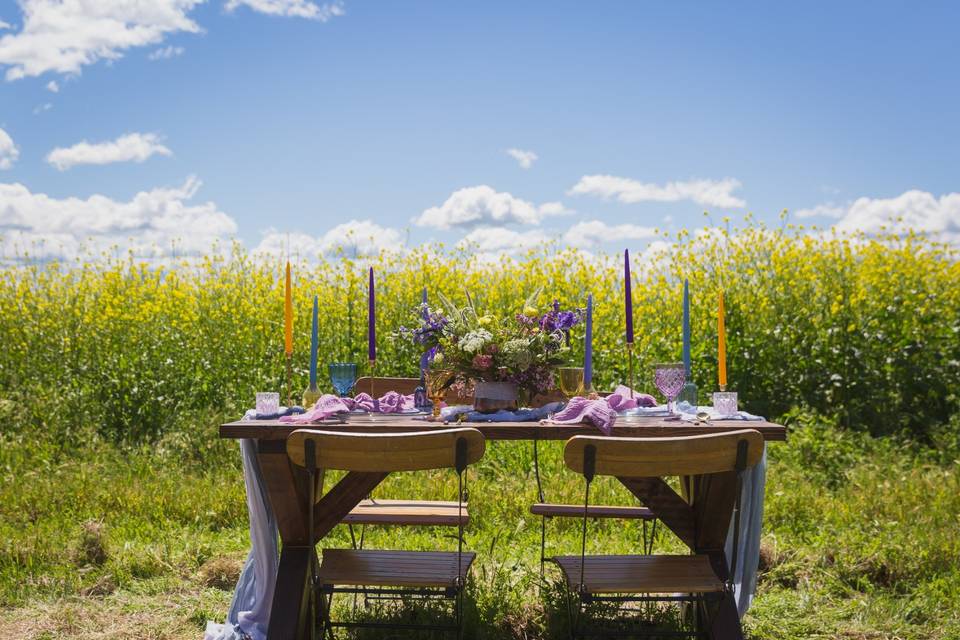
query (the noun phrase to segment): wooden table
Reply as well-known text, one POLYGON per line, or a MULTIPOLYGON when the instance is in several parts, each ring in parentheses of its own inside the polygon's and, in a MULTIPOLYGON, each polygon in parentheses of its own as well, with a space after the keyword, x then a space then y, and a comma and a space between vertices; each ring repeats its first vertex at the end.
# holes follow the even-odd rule
MULTIPOLYGON (((291 640, 303 637, 307 628, 308 560, 316 551, 310 546, 307 529, 308 513, 308 488, 305 471, 289 463, 286 453, 286 437, 300 427, 274 421, 238 421, 220 425, 220 438, 258 440, 258 460, 279 530, 282 546, 268 633, 269 640, 291 640)), ((720 487, 715 482, 702 485, 694 479, 691 484, 694 493, 688 504, 660 479, 631 479, 624 485, 656 514, 658 518, 697 553, 709 553, 727 569, 722 553, 727 529, 726 523, 713 523, 707 510, 695 508, 698 492, 710 491, 712 499, 718 491, 733 492, 733 486, 720 487)), ((640 418, 632 422, 620 420, 610 435, 625 437, 653 437, 698 435, 749 428, 762 432, 766 441, 786 441, 786 427, 763 421, 723 421, 699 425, 655 418, 640 418)), ((314 512, 314 540, 321 540, 363 499, 385 478, 385 474, 351 472, 312 505, 314 512)), ((588 425, 542 425, 535 423, 471 423, 463 424, 478 429, 489 440, 565 440, 575 435, 597 435, 598 429, 588 425)), ((345 423, 323 423, 310 427, 331 431, 395 433, 438 428, 440 424, 403 416, 378 416, 374 419, 358 416, 345 423)), ((728 602, 717 618, 719 622, 710 631, 711 638, 740 638, 742 634, 737 610, 728 602)))

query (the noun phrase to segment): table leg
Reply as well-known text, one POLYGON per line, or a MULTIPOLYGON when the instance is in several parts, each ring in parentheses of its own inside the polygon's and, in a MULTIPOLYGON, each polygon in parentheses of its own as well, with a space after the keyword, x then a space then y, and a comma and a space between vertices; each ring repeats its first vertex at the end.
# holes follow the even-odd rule
POLYGON ((308 636, 308 625, 313 623, 309 618, 309 598, 313 596, 310 586, 310 577, 309 564, 311 555, 315 555, 315 550, 308 546, 283 545, 281 552, 267 636, 268 640, 294 640, 308 636))

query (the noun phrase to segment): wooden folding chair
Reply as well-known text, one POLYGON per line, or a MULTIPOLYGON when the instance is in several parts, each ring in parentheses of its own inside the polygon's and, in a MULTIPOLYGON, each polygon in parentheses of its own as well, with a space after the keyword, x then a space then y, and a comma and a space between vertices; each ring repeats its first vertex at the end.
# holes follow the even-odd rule
MULTIPOLYGON (((579 518, 583 516, 583 505, 548 502, 544 491, 539 462, 539 441, 534 437, 533 444, 533 459, 538 501, 530 506, 530 513, 541 516, 540 570, 541 578, 544 574, 544 565, 546 558, 546 524, 548 519, 557 518, 579 518)), ((657 530, 657 519, 651 510, 645 507, 632 505, 627 506, 611 505, 588 505, 588 517, 594 520, 603 519, 636 520, 642 521, 642 538, 644 553, 651 553, 657 530)))
POLYGON ((721 434, 668 438, 628 438, 577 436, 566 442, 564 457, 567 466, 585 477, 584 503, 581 509, 582 527, 581 554, 574 556, 559 556, 551 558, 560 568, 567 587, 571 637, 606 635, 722 637, 743 638, 733 597, 732 581, 737 561, 742 474, 760 461, 764 446, 761 433, 746 429, 721 434), (590 487, 596 475, 615 476, 691 548, 691 555, 586 555, 587 523, 590 513, 590 487), (585 605, 595 602, 650 602, 679 601, 692 603, 696 608, 696 627, 693 631, 641 633, 635 630, 626 634, 594 624, 584 632, 585 605), (690 477, 693 490, 687 501, 680 497, 662 478, 673 475, 690 477), (733 552, 729 569, 724 552, 726 534, 733 520, 733 552))
MULTIPOLYGON (((397 551, 350 549, 324 549, 318 568, 315 554, 309 554, 309 571, 312 587, 310 601, 311 639, 318 626, 321 637, 332 636, 335 627, 410 628, 434 630, 456 630, 459 637, 462 621, 462 602, 464 583, 476 554, 463 550, 463 518, 458 518, 457 552, 397 551), (456 624, 400 624, 367 621, 333 622, 330 613, 335 593, 372 594, 378 597, 401 596, 441 597, 454 600, 456 624)), ((306 469, 308 476, 308 508, 308 518, 309 548, 315 547, 315 512, 323 507, 343 513, 363 495, 356 488, 375 486, 392 472, 453 468, 458 475, 459 489, 456 503, 458 513, 463 510, 467 466, 482 458, 485 448, 484 436, 476 429, 459 428, 397 434, 371 434, 339 433, 308 429, 295 430, 287 439, 287 453, 292 463, 306 469), (316 498, 318 479, 325 470, 347 471, 347 475, 318 502, 316 498)))
MULTIPOLYGON (((369 496, 362 501, 343 519, 343 523, 348 525, 353 546, 359 549, 363 549, 366 525, 385 526, 429 526, 452 527, 466 526, 469 522, 469 513, 468 504, 461 505, 454 501, 400 500, 389 500, 377 499, 369 496), (354 525, 361 527, 359 537, 355 534, 354 525)), ((394 391, 406 395, 412 394, 420 382, 417 378, 362 377, 358 379, 355 385, 355 391, 371 394, 375 399, 380 397, 389 391, 394 391)))

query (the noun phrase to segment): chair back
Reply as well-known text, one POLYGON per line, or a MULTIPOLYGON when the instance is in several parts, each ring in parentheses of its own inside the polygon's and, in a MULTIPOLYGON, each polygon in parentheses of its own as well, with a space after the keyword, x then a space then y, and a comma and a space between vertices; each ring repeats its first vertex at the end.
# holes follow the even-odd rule
POLYGON ((481 459, 485 451, 485 440, 480 431, 470 427, 394 434, 334 432, 310 429, 297 429, 287 439, 287 454, 295 465, 310 468, 305 450, 310 447, 314 450, 315 468, 322 469, 364 472, 389 472, 412 471, 445 468, 454 468, 459 471, 481 459))
POLYGON ((566 442, 564 459, 568 468, 585 475, 603 475, 633 478, 708 474, 742 470, 754 466, 760 461, 764 447, 763 436, 756 430, 745 429, 723 433, 691 436, 652 438, 633 438, 590 436, 575 436, 566 442), (738 461, 738 451, 745 448, 742 459, 738 461))

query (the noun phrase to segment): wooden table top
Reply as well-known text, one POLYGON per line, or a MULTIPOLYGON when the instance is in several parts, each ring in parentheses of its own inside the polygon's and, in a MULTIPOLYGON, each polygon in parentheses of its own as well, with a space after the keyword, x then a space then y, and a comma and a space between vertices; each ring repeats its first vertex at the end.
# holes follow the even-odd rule
MULTIPOLYGON (((285 440, 290 433, 299 428, 311 428, 332 431, 367 433, 396 433, 462 426, 476 428, 489 440, 565 440, 575 435, 601 435, 595 426, 584 424, 554 425, 535 422, 470 422, 446 424, 426 421, 421 417, 394 415, 377 415, 372 419, 365 415, 349 416, 346 423, 326 422, 309 425, 293 425, 275 420, 262 420, 236 421, 220 425, 219 437, 234 439, 285 440)), ((700 435, 747 429, 759 430, 766 441, 785 441, 787 437, 786 427, 765 421, 723 420, 697 424, 676 420, 671 421, 653 417, 641 417, 629 421, 619 418, 610 435, 622 437, 662 437, 700 435)))

